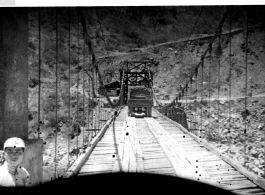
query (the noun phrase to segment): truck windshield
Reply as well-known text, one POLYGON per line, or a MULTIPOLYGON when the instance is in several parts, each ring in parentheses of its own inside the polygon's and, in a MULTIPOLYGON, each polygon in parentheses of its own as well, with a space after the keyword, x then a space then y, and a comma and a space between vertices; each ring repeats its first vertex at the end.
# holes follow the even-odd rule
POLYGON ((131 99, 151 99, 151 95, 149 91, 141 90, 137 90, 139 91, 131 91, 130 98, 131 99))

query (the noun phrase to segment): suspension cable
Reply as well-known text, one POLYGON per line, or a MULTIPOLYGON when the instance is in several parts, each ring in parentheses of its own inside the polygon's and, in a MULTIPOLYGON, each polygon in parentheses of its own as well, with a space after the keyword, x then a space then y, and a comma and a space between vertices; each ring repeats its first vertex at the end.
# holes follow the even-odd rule
POLYGON ((193 33, 194 30, 196 26, 198 21, 199 21, 200 18, 204 7, 202 6, 198 16, 196 20, 190 33, 187 39, 186 40, 184 45, 181 49, 181 54, 178 56, 182 56, 183 50, 186 46, 188 42, 188 41, 193 33))
POLYGON ((40 127, 41 119, 40 121, 41 113, 40 115, 41 99, 41 62, 42 64, 41 59, 41 9, 39 6, 38 13, 38 24, 39 46, 38 51, 39 49, 39 59, 38 63, 39 61, 38 68, 38 80, 39 84, 38 93, 38 127, 37 131, 38 135, 38 140, 40 137, 41 130, 40 127))
MULTIPOLYGON (((180 57, 182 57, 183 51, 184 49, 187 45, 188 41, 193 33, 194 30, 196 26, 198 21, 199 21, 199 17, 200 18, 204 7, 202 6, 199 14, 196 20, 190 33, 188 37, 185 42, 184 46, 182 48, 181 46, 179 58, 175 61, 179 61, 180 57)), ((165 78, 167 78, 170 73, 170 71, 166 76, 165 78)))
MULTIPOLYGON (((68 131, 68 135, 71 135, 70 134, 70 128, 72 127, 71 112, 71 54, 71 46, 70 48, 71 40, 71 23, 70 6, 68 9, 68 79, 68 95, 69 99, 68 104, 68 118, 69 122, 68 131)), ((70 143, 69 136, 68 137, 67 142, 68 160, 67 169, 69 168, 70 164, 70 155, 69 157, 70 149, 70 143)))
POLYGON ((57 138, 58 122, 58 8, 55 8, 56 22, 56 69, 55 73, 56 81, 55 104, 56 102, 55 115, 55 147, 55 155, 54 159, 55 173, 54 178, 57 178, 57 138))
MULTIPOLYGON (((223 25, 223 24, 232 8, 232 6, 229 6, 222 18, 218 25, 216 30, 214 34, 209 42, 208 46, 204 52, 201 57, 201 59, 204 59, 206 54, 207 54, 213 43, 216 37, 218 32, 219 32, 219 30, 223 25)), ((194 72, 190 75, 192 75, 191 77, 195 76, 193 75, 197 73, 198 73, 198 69, 201 64, 201 60, 196 66, 194 69, 194 72)), ((175 101, 174 99, 173 101, 175 101)))
MULTIPOLYGON (((101 21, 99 17, 98 11, 96 8, 96 15, 98 20, 97 20, 100 26, 101 32, 103 39, 104 44, 105 46, 105 50, 106 48, 108 59, 109 57, 109 53, 105 38, 104 33, 102 26, 101 21)), ((111 65, 113 70, 115 69, 113 67, 112 64, 111 65)))

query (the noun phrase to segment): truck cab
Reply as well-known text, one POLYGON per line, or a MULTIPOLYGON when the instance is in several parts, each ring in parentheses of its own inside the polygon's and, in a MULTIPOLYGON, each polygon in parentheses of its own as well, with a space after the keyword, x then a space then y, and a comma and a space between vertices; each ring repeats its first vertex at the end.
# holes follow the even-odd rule
POLYGON ((153 100, 152 91, 150 88, 142 87, 134 87, 129 89, 128 98, 128 109, 129 107, 128 115, 133 117, 151 117, 152 108, 153 104, 153 100))

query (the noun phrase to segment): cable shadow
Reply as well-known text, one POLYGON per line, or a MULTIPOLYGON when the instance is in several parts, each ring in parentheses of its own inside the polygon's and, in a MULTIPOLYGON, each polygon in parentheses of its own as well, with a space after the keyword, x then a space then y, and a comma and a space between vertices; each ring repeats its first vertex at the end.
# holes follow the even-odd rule
MULTIPOLYGON (((115 150, 117 156, 117 160, 119 168, 119 170, 122 170, 121 159, 119 154, 119 150, 118 149, 119 145, 117 141, 115 126, 116 118, 115 116, 112 123, 113 129, 112 128, 113 133, 113 137, 115 150)), ((115 114, 117 114, 116 111, 115 114)))

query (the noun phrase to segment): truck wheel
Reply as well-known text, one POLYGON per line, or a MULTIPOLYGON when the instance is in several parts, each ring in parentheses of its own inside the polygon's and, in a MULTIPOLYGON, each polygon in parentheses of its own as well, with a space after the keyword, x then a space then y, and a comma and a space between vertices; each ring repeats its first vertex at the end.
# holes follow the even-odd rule
POLYGON ((151 108, 148 108, 147 111, 147 117, 151 117, 151 108))

